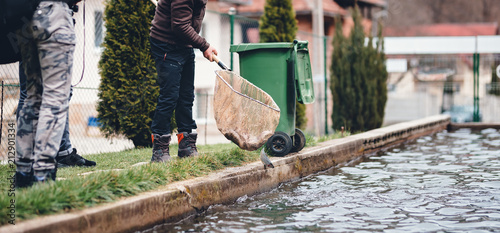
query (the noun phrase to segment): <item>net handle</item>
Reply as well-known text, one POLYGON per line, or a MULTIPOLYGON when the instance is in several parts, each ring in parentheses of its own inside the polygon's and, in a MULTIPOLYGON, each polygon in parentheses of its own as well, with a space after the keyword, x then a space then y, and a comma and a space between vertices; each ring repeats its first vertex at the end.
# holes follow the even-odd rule
POLYGON ((224 70, 231 71, 233 71, 225 65, 219 58, 217 55, 213 54, 212 55, 213 60, 224 70))

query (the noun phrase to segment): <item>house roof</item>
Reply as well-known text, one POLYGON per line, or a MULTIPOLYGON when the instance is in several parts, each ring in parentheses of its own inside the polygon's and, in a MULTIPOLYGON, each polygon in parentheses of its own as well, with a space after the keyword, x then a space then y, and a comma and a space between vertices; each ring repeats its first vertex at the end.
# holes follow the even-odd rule
POLYGON ((383 32, 384 36, 389 37, 399 37, 403 36, 407 37, 422 36, 467 36, 490 35, 499 35, 499 28, 496 22, 491 23, 477 23, 455 24, 450 23, 446 24, 442 24, 420 25, 405 27, 386 27, 383 32))
MULTIPOLYGON (((327 16, 333 17, 337 15, 346 15, 347 11, 338 5, 338 4, 331 0, 323 0, 322 2, 324 15, 327 16)), ((293 7, 297 14, 306 13, 310 14, 313 10, 314 6, 311 1, 303 0, 293 0, 293 7)))
POLYGON ((358 2, 363 2, 371 5, 375 5, 381 7, 386 7, 387 5, 386 1, 384 0, 358 0, 358 2))
POLYGON ((333 0, 343 8, 347 8, 355 6, 356 4, 360 6, 375 6, 383 8, 386 8, 387 6, 387 1, 385 0, 333 0))
MULTIPOLYGON (((251 0, 252 4, 246 5, 242 4, 237 6, 223 2, 220 2, 219 7, 220 12, 228 12, 230 7, 235 7, 239 15, 250 17, 255 16, 261 16, 264 10, 264 6, 267 0, 251 0)), ((323 11, 325 16, 333 17, 337 15, 346 15, 347 11, 341 7, 336 3, 332 0, 323 0, 323 11)), ((312 1, 302 0, 292 0, 292 4, 295 11, 297 15, 306 14, 311 14, 314 7, 312 1)))

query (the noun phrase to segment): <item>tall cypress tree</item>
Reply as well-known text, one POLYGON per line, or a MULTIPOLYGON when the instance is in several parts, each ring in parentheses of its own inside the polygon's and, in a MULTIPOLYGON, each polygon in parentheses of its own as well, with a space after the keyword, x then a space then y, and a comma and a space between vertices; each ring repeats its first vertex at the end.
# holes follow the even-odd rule
POLYGON ((386 86, 387 74, 385 63, 385 55, 383 52, 383 39, 379 30, 379 43, 373 48, 373 38, 370 37, 367 45, 365 47, 365 37, 363 27, 361 23, 361 16, 357 7, 352 11, 352 15, 354 22, 354 27, 348 39, 343 34, 339 18, 337 19, 335 35, 332 43, 334 48, 332 55, 331 74, 331 84, 330 88, 333 96, 333 111, 332 118, 334 131, 343 126, 352 132, 363 131, 380 127, 383 122, 385 108, 385 104, 387 100, 387 90, 386 86))
POLYGON ((377 74, 374 77, 376 86, 375 90, 376 90, 375 96, 377 96, 376 109, 376 114, 377 120, 374 124, 369 127, 376 128, 382 126, 385 114, 385 108, 387 101, 387 82, 388 72, 386 66, 386 56, 384 52, 384 42, 382 34, 382 26, 380 22, 376 22, 379 23, 377 35, 378 39, 375 51, 376 57, 374 64, 373 62, 375 72, 373 73, 377 74))
MULTIPOLYGON (((296 38, 296 34, 298 29, 294 11, 291 0, 267 0, 264 9, 264 13, 260 19, 259 31, 260 37, 260 42, 291 42, 296 38)), ((305 114, 306 110, 306 106, 296 101, 296 128, 304 129, 307 123, 307 119, 305 114)))
POLYGON ((264 13, 261 17, 259 26, 260 42, 292 42, 296 38, 296 34, 298 29, 297 25, 297 21, 295 18, 295 12, 293 9, 291 0, 267 0, 264 9, 264 13))
POLYGON ((349 37, 350 48, 350 52, 348 56, 351 67, 351 76, 350 78, 353 85, 354 92, 355 96, 355 103, 351 103, 354 113, 354 122, 352 130, 356 129, 355 131, 364 131, 364 119, 363 112, 366 111, 365 95, 367 90, 368 83, 366 83, 366 76, 365 57, 366 51, 364 51, 364 44, 365 38, 364 29, 361 23, 361 15, 357 7, 352 13, 354 23, 354 27, 349 37))
POLYGON ((348 56, 349 52, 348 40, 343 35, 342 26, 340 17, 336 17, 335 33, 332 44, 334 49, 332 53, 331 74, 331 83, 330 87, 333 99, 333 108, 332 121, 334 130, 338 130, 342 126, 351 126, 353 123, 354 114, 353 110, 354 108, 348 105, 356 102, 352 83, 350 78, 351 76, 351 70, 348 56))
POLYGON ((136 147, 143 147, 152 145, 150 127, 159 91, 156 82, 156 74, 154 61, 150 54, 149 31, 155 8, 154 4, 148 0, 108 0, 105 11, 106 34, 103 45, 104 49, 99 64, 101 79, 98 96, 99 100, 97 108, 99 121, 102 125, 101 131, 108 137, 114 135, 122 134, 131 139, 136 147))

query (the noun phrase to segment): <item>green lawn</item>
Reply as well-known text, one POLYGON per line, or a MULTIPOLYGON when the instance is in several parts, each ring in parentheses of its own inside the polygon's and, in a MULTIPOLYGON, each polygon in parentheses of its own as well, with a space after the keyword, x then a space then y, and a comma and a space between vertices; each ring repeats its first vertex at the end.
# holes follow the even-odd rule
MULTIPOLYGON (((0 195, 0 219, 1 225, 9 224, 9 214, 13 212, 15 206, 15 221, 33 218, 37 216, 70 211, 100 204, 114 201, 121 197, 132 196, 142 192, 153 190, 163 185, 173 182, 206 175, 212 172, 228 167, 240 166, 246 163, 259 161, 259 150, 250 152, 240 149, 234 144, 218 144, 214 145, 202 145, 198 147, 200 157, 180 159, 175 155, 171 161, 164 163, 149 163, 151 156, 151 148, 141 149, 135 149, 119 152, 87 155, 83 157, 97 162, 97 166, 88 168, 75 167, 58 169, 57 181, 44 184, 38 184, 26 189, 10 190, 10 181, 8 177, 13 174, 10 165, 0 165, 1 189, 3 191, 0 195)), ((340 137, 340 133, 319 138, 307 137, 307 146, 312 146, 319 142, 340 137)), ((170 146, 173 155, 177 153, 177 145, 170 146)))

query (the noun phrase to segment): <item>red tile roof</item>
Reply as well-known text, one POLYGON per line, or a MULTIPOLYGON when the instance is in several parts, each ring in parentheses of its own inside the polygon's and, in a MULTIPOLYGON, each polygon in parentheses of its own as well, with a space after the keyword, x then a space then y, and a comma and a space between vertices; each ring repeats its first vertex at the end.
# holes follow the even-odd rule
MULTIPOLYGON (((336 15, 346 15, 347 11, 338 5, 338 4, 331 0, 322 0, 323 10, 324 14, 332 17, 336 15)), ((299 13, 300 12, 312 12, 314 6, 311 1, 303 0, 293 0, 293 6, 295 11, 299 13)))
POLYGON ((358 2, 363 2, 374 5, 378 6, 383 7, 387 6, 387 4, 385 0, 358 0, 358 2))
POLYGON ((443 24, 421 25, 397 28, 398 27, 390 27, 384 28, 384 36, 388 37, 419 36, 465 36, 488 35, 499 35, 499 28, 497 23, 467 23, 465 24, 443 24))
MULTIPOLYGON (((227 12, 231 6, 235 7, 240 15, 246 15, 259 16, 263 13, 266 0, 252 0, 252 5, 242 5, 236 6, 226 3, 219 3, 220 12, 227 12)), ((332 0, 323 0, 323 9, 325 16, 329 16, 332 17, 336 15, 346 15, 346 10, 342 8, 336 3, 332 0)), ((313 9, 313 5, 311 1, 303 0, 292 0, 292 4, 294 9, 297 13, 297 14, 307 12, 311 12, 313 9)))

